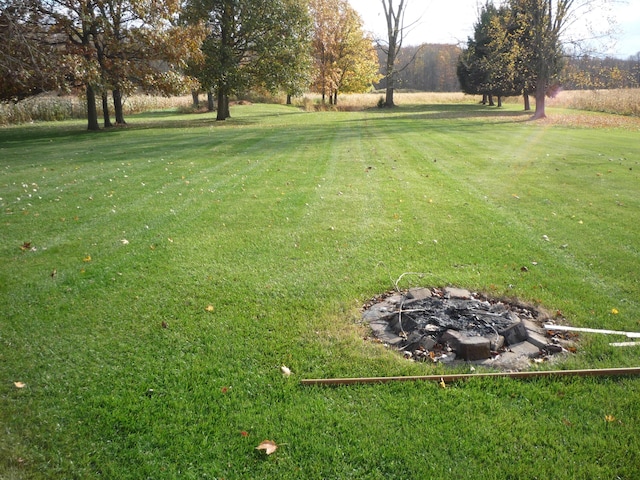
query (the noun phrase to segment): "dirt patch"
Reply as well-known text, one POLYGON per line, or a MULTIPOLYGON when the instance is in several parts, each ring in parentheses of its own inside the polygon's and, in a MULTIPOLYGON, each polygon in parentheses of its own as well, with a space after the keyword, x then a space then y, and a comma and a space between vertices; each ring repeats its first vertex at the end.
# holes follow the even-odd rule
POLYGON ((494 299, 460 288, 429 288, 423 287, 385 294, 371 300, 364 306, 363 319, 371 328, 375 339, 396 350, 409 360, 449 364, 469 362, 510 371, 519 371, 527 368, 532 364, 556 361, 575 350, 577 335, 555 332, 551 334, 543 328, 543 323, 552 323, 555 319, 542 309, 516 300, 494 299))

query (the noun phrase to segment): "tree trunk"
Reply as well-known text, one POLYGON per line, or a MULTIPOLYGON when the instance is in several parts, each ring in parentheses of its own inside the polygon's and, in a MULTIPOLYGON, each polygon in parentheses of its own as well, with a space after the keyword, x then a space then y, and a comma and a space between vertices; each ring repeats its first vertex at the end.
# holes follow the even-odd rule
POLYGON ((486 93, 483 93, 482 95, 482 99, 481 103, 482 105, 486 105, 488 101, 488 97, 486 93))
POLYGON ((546 94, 546 82, 539 78, 536 86, 535 99, 535 111, 533 117, 534 120, 546 118, 545 106, 546 94))
POLYGON ((127 123, 124 119, 121 90, 119 88, 115 88, 112 92, 115 113, 115 117, 116 125, 124 125, 127 123))
POLYGON ((108 104, 108 91, 104 90, 101 95, 102 102, 103 118, 104 128, 108 128, 113 126, 111 122, 109 113, 108 104))
POLYGON ((495 102, 494 101, 493 96, 492 94, 488 94, 488 102, 489 106, 495 106, 495 102))
POLYGON ((502 107, 502 96, 500 95, 498 95, 498 100, 497 107, 502 107))
POLYGON ((335 107, 338 103, 338 92, 337 88, 334 92, 334 99, 333 103, 335 107))
POLYGON ((385 106, 390 108, 395 106, 394 99, 394 92, 397 73, 395 66, 396 58, 402 46, 404 29, 404 22, 405 10, 408 3, 404 0, 400 0, 395 9, 392 0, 382 0, 387 26, 388 47, 384 72, 386 80, 386 87, 385 106))
POLYGON ((227 93, 224 98, 224 110, 225 118, 229 118, 231 117, 230 113, 229 100, 229 96, 227 93))
POLYGON ((212 91, 208 91, 207 94, 207 109, 210 113, 211 112, 215 111, 214 96, 212 91))
POLYGON ((223 89, 219 89, 217 95, 217 113, 216 120, 223 121, 230 117, 229 104, 229 96, 225 93, 223 89))
POLYGON ((530 97, 528 92, 526 90, 523 95, 524 101, 524 111, 529 111, 531 110, 530 101, 530 97))
MULTIPOLYGON (((387 74, 386 83, 385 102, 385 106, 390 108, 395 106, 394 99, 394 95, 395 79, 396 73, 393 66, 395 62, 395 55, 393 60, 387 58, 387 74)), ((389 53, 388 57, 392 55, 389 53)))
POLYGON ((100 128, 98 122, 98 118, 96 104, 96 95, 92 85, 87 83, 86 86, 87 108, 88 130, 93 131, 98 131, 100 128))
POLYGON ((292 96, 291 94, 287 94, 286 105, 292 105, 292 96))
POLYGON ((192 105, 193 109, 198 109, 199 107, 199 92, 196 90, 191 90, 192 98, 192 105))
POLYGON ((389 43, 385 67, 386 90, 385 97, 385 106, 391 108, 395 106, 394 99, 394 94, 396 74, 395 64, 397 52, 398 31, 393 29, 393 25, 388 21, 388 37, 389 43))
POLYGON ((217 113, 216 120, 218 121, 222 121, 226 120, 226 117, 224 113, 225 97, 225 95, 222 88, 219 88, 217 94, 217 113))

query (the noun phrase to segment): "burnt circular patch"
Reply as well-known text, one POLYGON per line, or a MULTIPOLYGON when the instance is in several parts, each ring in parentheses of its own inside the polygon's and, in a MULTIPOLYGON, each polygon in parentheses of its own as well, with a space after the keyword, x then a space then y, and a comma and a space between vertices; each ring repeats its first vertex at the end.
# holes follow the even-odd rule
POLYGON ((523 370, 533 363, 542 363, 556 359, 559 355, 575 351, 576 336, 549 332, 543 328, 543 323, 551 320, 551 316, 541 309, 516 300, 496 299, 458 288, 432 288, 420 287, 401 292, 394 292, 374 298, 364 306, 363 319, 370 326, 377 341, 397 350, 405 357, 418 361, 429 361, 439 363, 472 362, 505 370, 523 370))

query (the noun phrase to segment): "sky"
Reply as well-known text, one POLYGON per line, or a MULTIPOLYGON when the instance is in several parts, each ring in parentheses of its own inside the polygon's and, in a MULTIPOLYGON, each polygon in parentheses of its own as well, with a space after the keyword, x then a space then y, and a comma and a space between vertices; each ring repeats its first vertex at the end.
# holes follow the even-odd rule
MULTIPOLYGON (((405 45, 416 45, 424 43, 442 43, 465 44, 467 39, 473 32, 473 26, 478 18, 478 4, 484 4, 485 0, 407 0, 408 4, 404 25, 414 24, 405 40, 405 45)), ((597 46, 598 52, 625 59, 640 52, 640 0, 622 0, 611 4, 611 13, 616 22, 619 33, 615 39, 609 39, 606 44, 597 46)), ((349 0, 352 6, 362 17, 366 30, 378 37, 386 38, 386 23, 381 0, 349 0)), ((583 17, 576 24, 576 28, 584 28, 588 21, 602 24, 603 11, 590 18, 583 17)))

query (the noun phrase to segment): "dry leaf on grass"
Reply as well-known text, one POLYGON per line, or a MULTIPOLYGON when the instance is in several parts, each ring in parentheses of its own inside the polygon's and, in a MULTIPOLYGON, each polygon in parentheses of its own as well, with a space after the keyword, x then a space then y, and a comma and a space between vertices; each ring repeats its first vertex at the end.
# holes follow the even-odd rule
POLYGON ((280 367, 281 371, 283 375, 283 376, 288 377, 290 376, 292 372, 291 371, 289 368, 283 365, 283 366, 280 367))
POLYGON ((14 381, 14 386, 19 389, 25 388, 26 386, 26 384, 22 382, 18 381, 16 381, 15 383, 14 381))
POLYGON ((255 448, 258 450, 263 450, 267 454, 265 455, 270 455, 276 451, 278 447, 278 446, 274 441, 270 440, 264 440, 255 448))
POLYGON ((443 378, 441 377, 439 384, 441 388, 445 389, 447 385, 446 384, 443 378))
POLYGON ((205 309, 205 311, 209 312, 213 312, 215 309, 213 305, 208 305, 205 309))

